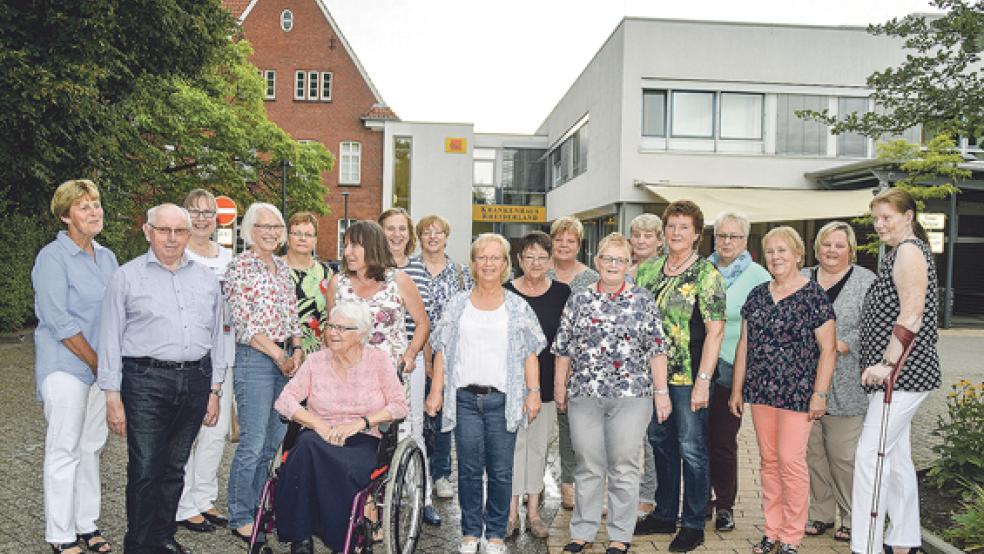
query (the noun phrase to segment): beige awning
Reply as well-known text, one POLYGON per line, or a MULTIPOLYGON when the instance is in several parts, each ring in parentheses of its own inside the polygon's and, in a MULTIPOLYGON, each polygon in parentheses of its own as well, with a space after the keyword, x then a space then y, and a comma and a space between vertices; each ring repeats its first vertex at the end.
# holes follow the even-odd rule
POLYGON ((701 209, 708 223, 713 222, 720 214, 730 211, 745 215, 752 223, 843 218, 865 215, 873 195, 870 189, 840 191, 797 189, 741 188, 705 187, 684 185, 646 185, 647 189, 665 201, 689 200, 695 202, 701 209))

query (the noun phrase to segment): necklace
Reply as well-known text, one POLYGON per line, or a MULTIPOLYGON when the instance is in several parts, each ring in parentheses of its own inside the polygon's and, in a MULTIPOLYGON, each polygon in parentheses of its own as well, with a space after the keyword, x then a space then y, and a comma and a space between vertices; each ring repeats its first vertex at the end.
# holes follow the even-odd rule
POLYGON ((667 260, 667 265, 671 271, 675 273, 688 263, 696 254, 696 252, 693 252, 685 258, 682 262, 678 264, 673 264, 670 260, 668 256, 667 260))

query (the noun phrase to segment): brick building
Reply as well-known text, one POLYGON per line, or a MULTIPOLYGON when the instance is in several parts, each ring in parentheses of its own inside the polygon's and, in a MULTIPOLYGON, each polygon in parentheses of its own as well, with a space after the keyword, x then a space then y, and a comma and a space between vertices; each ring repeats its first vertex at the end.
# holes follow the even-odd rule
POLYGON ((336 156, 336 166, 322 178, 327 188, 326 201, 332 213, 321 218, 319 227, 318 256, 323 259, 340 258, 338 240, 343 223, 343 193, 348 192, 348 219, 375 219, 381 211, 383 168, 383 121, 398 119, 386 105, 322 0, 223 0, 223 5, 237 18, 254 50, 252 62, 260 70, 266 84, 266 107, 269 118, 296 140, 319 142, 336 156))

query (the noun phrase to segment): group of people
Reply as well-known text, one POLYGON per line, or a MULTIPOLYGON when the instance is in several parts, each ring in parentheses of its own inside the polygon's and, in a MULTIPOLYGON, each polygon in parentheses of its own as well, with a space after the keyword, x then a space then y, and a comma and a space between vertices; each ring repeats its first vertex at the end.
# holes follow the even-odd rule
POLYGON ((416 222, 400 207, 348 227, 339 271, 317 260, 318 218, 304 211, 288 218, 266 202, 249 205, 240 228, 247 249, 236 256, 213 241, 217 208, 210 192, 196 188, 180 206, 165 203, 150 209, 143 227, 149 251, 120 267, 112 252, 95 241, 104 224, 99 191, 90 180, 72 180, 59 185, 50 208, 66 228, 39 253, 32 276, 36 293, 36 389, 48 424, 44 455, 45 538, 54 552, 113 551, 97 527, 100 508, 99 456, 109 430, 128 439, 125 552, 190 552, 174 540, 177 526, 208 533, 223 525, 244 541, 265 539, 253 520, 268 468, 291 420, 303 427, 282 468, 275 506, 278 537, 296 553, 310 553, 315 536, 336 551, 343 547, 353 495, 370 483, 382 424, 401 419, 400 432, 427 452, 424 522, 441 525, 432 497, 453 498, 451 444, 455 444, 462 537, 458 552, 507 552, 505 541, 523 529, 541 539, 550 533, 541 517, 548 446, 558 433, 563 507, 573 510, 565 552, 583 552, 594 540, 606 509, 607 554, 627 553, 634 534, 675 533, 669 550, 687 552, 703 543, 706 517, 721 531, 732 531, 738 483, 737 433, 747 403, 760 452, 765 533, 752 552, 796 553, 805 535, 821 535, 831 528, 858 553, 919 548, 917 488, 909 448, 910 421, 928 392, 939 386, 934 264, 910 194, 889 188, 870 203, 876 231, 888 250, 875 274, 855 264, 857 245, 850 225, 832 221, 816 234, 816 267, 804 268, 805 244, 792 227, 775 227, 762 237, 764 268, 747 251, 751 223, 738 213, 723 214, 713 223, 714 253, 699 255, 705 215, 692 201, 673 202, 660 217, 645 213, 632 221, 629 238, 615 232, 599 241, 592 268, 578 260, 584 231, 576 217, 560 217, 550 227, 510 242, 498 234, 482 234, 472 243, 467 265, 454 262, 445 251, 451 226, 437 214, 416 222), (877 518, 869 516, 879 444, 881 404, 888 383, 894 384, 877 518), (239 432, 228 479, 227 517, 217 509, 219 463, 233 420, 239 432), (910 350, 897 376, 892 370, 910 350), (882 534, 886 510, 892 525, 882 534))

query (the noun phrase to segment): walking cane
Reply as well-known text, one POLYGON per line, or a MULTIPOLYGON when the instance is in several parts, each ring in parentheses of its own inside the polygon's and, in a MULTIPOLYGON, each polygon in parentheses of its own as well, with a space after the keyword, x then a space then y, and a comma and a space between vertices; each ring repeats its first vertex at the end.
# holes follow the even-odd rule
POLYGON ((882 411, 875 477, 870 516, 868 540, 866 554, 872 554, 875 540, 878 509, 885 454, 888 420, 892 399, 893 389, 899 373, 911 351, 915 341, 915 333, 896 323, 893 327, 892 333, 899 341, 903 348, 903 353, 894 365, 885 383, 884 401, 882 411))

